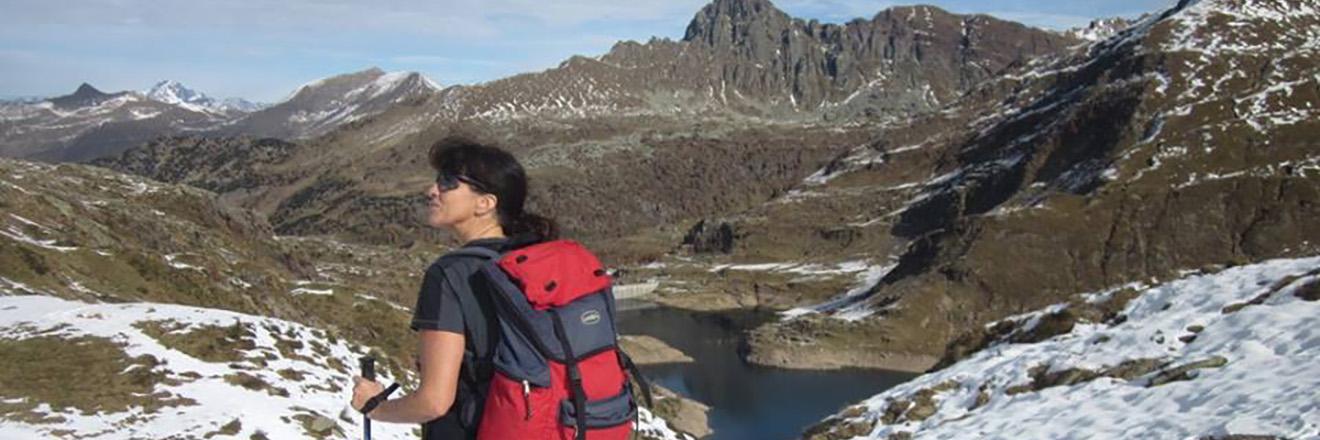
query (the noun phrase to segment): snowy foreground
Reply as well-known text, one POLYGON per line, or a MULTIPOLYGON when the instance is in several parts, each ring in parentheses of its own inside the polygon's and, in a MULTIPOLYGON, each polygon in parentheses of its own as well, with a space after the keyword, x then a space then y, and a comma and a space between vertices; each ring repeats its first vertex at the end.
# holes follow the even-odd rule
MULTIPOLYGON (((1186 278, 1156 286, 1135 286, 1141 293, 1109 324, 1078 322, 1071 331, 1034 343, 997 343, 944 369, 920 377, 871 398, 831 418, 833 438, 894 438, 941 439, 986 438, 1036 439, 1059 438, 1127 438, 1182 439, 1219 438, 1231 435, 1272 435, 1290 439, 1320 439, 1320 301, 1314 300, 1320 284, 1320 257, 1276 260, 1186 278)), ((1021 325, 1019 331, 1029 331, 1047 314, 1061 311, 1063 304, 1039 312, 1010 318, 1021 325)), ((1081 296, 1089 303, 1105 302, 1120 289, 1081 296)))
MULTIPOLYGON (((137 406, 121 413, 85 414, 73 408, 58 411, 43 403, 36 408, 48 421, 18 420, 0 416, 0 439, 77 438, 111 439, 168 438, 207 438, 220 431, 221 437, 246 439, 258 433, 269 439, 310 438, 314 428, 318 438, 362 439, 361 416, 347 407, 352 374, 364 349, 338 340, 327 340, 319 330, 286 321, 212 309, 148 303, 118 304, 90 304, 43 296, 0 296, 0 340, 21 340, 39 335, 66 338, 85 336, 105 338, 120 345, 127 356, 152 355, 160 361, 156 368, 173 380, 153 385, 155 392, 164 392, 196 402, 178 406, 166 406, 150 414, 137 406), (260 368, 244 362, 208 362, 170 348, 142 330, 142 323, 168 323, 175 332, 185 332, 206 326, 233 326, 239 323, 251 333, 252 349, 240 351, 246 357, 266 359, 260 368), (270 386, 252 390, 224 379, 239 373, 256 377, 270 386), (224 432, 222 427, 238 419, 242 425, 237 433, 224 432)), ((416 439, 413 425, 373 423, 374 439, 416 439)), ((643 410, 641 431, 662 439, 680 439, 665 423, 643 410)), ((25 403, 25 398, 4 398, 2 404, 25 403)))

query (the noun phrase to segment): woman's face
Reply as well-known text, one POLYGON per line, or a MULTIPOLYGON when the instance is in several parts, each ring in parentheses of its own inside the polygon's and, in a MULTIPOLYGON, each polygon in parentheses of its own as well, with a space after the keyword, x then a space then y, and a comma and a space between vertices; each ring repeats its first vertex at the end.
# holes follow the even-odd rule
POLYGON ((433 182, 426 191, 427 201, 426 218, 429 225, 436 228, 444 228, 451 227, 473 217, 476 211, 478 199, 482 196, 476 192, 465 182, 460 182, 456 188, 446 191, 441 189, 437 183, 433 182))

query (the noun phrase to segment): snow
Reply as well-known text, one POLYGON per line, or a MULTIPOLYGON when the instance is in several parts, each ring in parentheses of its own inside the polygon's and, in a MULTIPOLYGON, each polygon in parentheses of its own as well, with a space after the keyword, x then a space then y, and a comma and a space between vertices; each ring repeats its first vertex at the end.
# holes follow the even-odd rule
POLYGON ((18 185, 7 180, 0 179, 0 184, 3 184, 4 186, 12 188, 27 195, 33 195, 34 193, 18 185))
POLYGON ((638 407, 638 420, 634 427, 636 432, 661 440, 695 440, 695 438, 689 435, 676 432, 662 419, 656 416, 648 409, 644 407, 638 407))
POLYGON ((233 286, 245 290, 249 289, 254 286, 240 278, 236 277, 229 277, 228 282, 233 286))
MULTIPOLYGON (((57 411, 42 403, 34 411, 66 419, 58 424, 38 424, 9 420, 0 425, 0 439, 52 438, 57 430, 73 430, 88 439, 200 438, 235 419, 241 420, 241 431, 231 438, 246 438, 261 431, 270 439, 308 438, 299 421, 285 418, 312 413, 330 418, 345 434, 328 438, 362 439, 361 417, 347 406, 353 371, 336 370, 331 359, 354 369, 358 358, 370 348, 318 338, 319 330, 287 321, 219 310, 166 304, 144 303, 105 304, 77 302, 42 295, 0 296, 0 338, 21 339, 41 334, 68 337, 89 336, 107 338, 122 346, 127 357, 150 355, 161 361, 156 369, 182 381, 157 383, 152 392, 164 392, 197 401, 194 405, 166 407, 154 414, 145 414, 141 408, 131 408, 125 412, 84 414, 75 410, 57 411), (245 357, 266 357, 268 366, 254 369, 248 365, 204 361, 165 346, 134 325, 139 323, 164 321, 182 324, 186 330, 203 326, 244 325, 252 334, 255 348, 245 351, 245 357), (223 376, 242 372, 288 392, 288 396, 277 396, 262 390, 250 390, 226 381, 223 376), (276 343, 282 338, 303 342, 302 348, 282 347, 295 353, 286 358, 276 343), (303 374, 302 380, 287 379, 276 372, 287 369, 303 374), (312 343, 324 346, 324 350, 314 349, 312 343), (182 375, 195 374, 195 380, 182 375)), ((640 408, 638 430, 662 439, 691 440, 669 428, 665 421, 640 408)), ((414 424, 372 423, 373 439, 415 439, 414 424)), ((22 285, 0 277, 0 291, 7 291, 22 285)), ((382 383, 396 381, 383 369, 378 372, 382 383)))
MULTIPOLYGON (((149 99, 159 102, 179 107, 193 112, 205 114, 222 114, 229 110, 243 107, 245 102, 233 98, 220 102, 202 93, 189 88, 179 82, 171 80, 165 80, 157 83, 150 89, 142 93, 149 99)), ((159 115, 160 111, 148 116, 134 111, 135 119, 143 119, 159 115)))
MULTIPOLYGON (((1298 298, 1294 292, 1305 284, 1320 281, 1320 257, 1272 260, 1209 274, 1198 274, 1144 289, 1122 312, 1127 320, 1117 324, 1078 323, 1071 332, 1036 343, 998 343, 944 369, 917 378, 862 402, 864 413, 851 419, 877 421, 872 431, 858 438, 881 439, 902 431, 923 439, 997 438, 1198 438, 1236 434, 1266 434, 1289 438, 1320 438, 1320 406, 1315 398, 1320 383, 1320 302, 1298 298), (1228 361, 1223 366, 1193 370, 1192 379, 1148 387, 1160 370, 1129 380, 1106 377, 1011 395, 1006 392, 1010 387, 1032 382, 1028 371, 1037 366, 1055 372, 1078 368, 1092 371, 1139 359, 1156 359, 1167 368, 1219 357, 1228 361), (939 383, 953 385, 934 394, 935 414, 921 421, 909 420, 890 425, 878 421, 892 399, 909 399, 919 390, 935 388, 939 383), (1225 308, 1259 298, 1260 302, 1225 314, 1225 308), (978 391, 984 389, 988 400, 977 408, 978 391), (1185 342, 1180 337, 1193 334, 1195 338, 1185 342)), ((1064 306, 1056 305, 1036 313, 1010 319, 1030 319, 1064 306)), ((1115 289, 1084 295, 1090 300, 1101 300, 1115 289)))
POLYGON ((871 166, 885 163, 885 157, 919 150, 931 144, 929 140, 922 143, 904 146, 890 150, 882 151, 873 149, 870 145, 864 144, 853 147, 847 156, 841 159, 839 164, 832 164, 817 170, 802 181, 803 186, 821 186, 840 176, 871 166))
POLYGON ((65 246, 57 245, 57 240, 53 239, 39 239, 28 235, 17 227, 11 226, 5 230, 0 230, 0 235, 11 240, 45 249, 57 251, 63 253, 73 251, 79 249, 79 247, 73 246, 65 246))
MULTIPOLYGON (((64 416, 65 423, 42 425, 9 420, 0 425, 0 438, 50 438, 53 430, 70 429, 96 439, 162 438, 171 437, 199 438, 234 419, 241 420, 242 430, 235 438, 245 438, 259 431, 272 439, 306 437, 298 421, 285 422, 280 418, 311 412, 329 417, 345 430, 345 438, 361 438, 360 417, 338 418, 339 413, 347 408, 350 373, 333 370, 325 357, 306 346, 296 350, 298 358, 284 358, 275 346, 276 336, 304 341, 317 340, 312 328, 280 320, 211 309, 152 303, 92 304, 41 296, 0 296, 0 335, 8 339, 22 338, 60 327, 54 334, 69 337, 84 335, 107 338, 123 344, 127 356, 152 355, 162 362, 157 368, 175 375, 192 372, 200 377, 177 384, 159 383, 154 389, 196 400, 196 405, 163 408, 158 414, 145 414, 139 407, 120 413, 83 414, 77 411, 57 412, 43 405, 46 414, 64 416), (207 362, 168 348, 133 325, 145 321, 173 321, 189 326, 246 324, 255 335, 256 348, 248 352, 254 355, 274 354, 267 368, 238 370, 225 363, 207 362), (223 376, 243 371, 289 392, 289 397, 279 397, 260 390, 250 390, 224 381, 223 376), (291 369, 304 375, 304 381, 288 380, 275 373, 282 369, 291 369), (324 386, 338 383, 341 391, 328 391, 324 386)), ((351 367, 364 348, 321 340, 330 356, 351 367)), ((412 439, 413 425, 374 423, 373 436, 380 439, 412 439)))
POLYGON ((326 296, 331 295, 334 293, 333 289, 319 289, 305 288, 301 287, 290 290, 290 294, 297 295, 301 295, 305 294, 326 296))
POLYGON ((829 267, 820 264, 797 262, 778 262, 747 264, 718 264, 707 270, 712 273, 727 270, 769 272, 789 273, 805 275, 830 275, 855 273, 866 270, 869 266, 865 260, 852 260, 837 263, 829 267))
POLYGON ((849 267, 858 273, 856 284, 846 292, 826 302, 810 306, 794 308, 780 313, 781 319, 790 320, 805 315, 815 313, 825 313, 834 318, 850 321, 856 321, 872 315, 876 310, 870 307, 865 300, 865 296, 870 290, 874 286, 898 264, 893 263, 885 265, 868 265, 861 267, 854 265, 849 267))
MULTIPOLYGON (((181 256, 190 255, 183 252, 183 254, 168 254, 163 256, 169 266, 176 269, 186 270, 205 271, 200 267, 191 265, 177 261, 181 256)), ((163 215, 162 213, 157 215, 163 215)))
POLYGON ((392 308, 403 312, 412 313, 412 309, 396 304, 395 303, 372 295, 359 293, 359 294, 354 295, 358 298, 370 301, 380 302, 392 308))
POLYGON ((385 73, 366 85, 345 94, 345 99, 358 99, 369 100, 377 98, 385 94, 396 90, 398 86, 417 73, 402 71, 396 72, 385 73))
POLYGON ((25 295, 42 294, 46 293, 20 282, 14 281, 4 277, 0 277, 0 295, 25 295))
POLYGON ((1112 37, 1127 27, 1124 20, 1120 18, 1108 18, 1092 21, 1088 26, 1074 28, 1064 32, 1064 34, 1086 41, 1095 42, 1105 40, 1112 37))

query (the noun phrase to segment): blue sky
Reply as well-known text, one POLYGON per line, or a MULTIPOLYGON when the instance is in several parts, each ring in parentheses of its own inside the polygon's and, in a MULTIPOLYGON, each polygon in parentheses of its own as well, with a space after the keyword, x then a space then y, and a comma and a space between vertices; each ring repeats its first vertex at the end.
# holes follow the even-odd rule
MULTIPOLYGON (((653 36, 680 39, 690 19, 709 0, 372 0, 0 0, 0 97, 49 96, 68 93, 85 81, 105 91, 145 89, 157 81, 171 78, 215 97, 238 97, 267 102, 279 100, 301 84, 322 77, 378 66, 388 71, 403 70, 420 71, 443 85, 475 83, 552 67, 573 54, 593 56, 606 52, 619 39, 644 41, 653 36)), ((1083 25, 1095 17, 1133 16, 1167 7, 1171 0, 928 0, 922 1, 959 13, 984 13, 1041 27, 1060 28, 1083 25)), ((856 17, 869 17, 889 6, 918 3, 886 0, 780 0, 773 3, 793 16, 837 23, 856 17)))

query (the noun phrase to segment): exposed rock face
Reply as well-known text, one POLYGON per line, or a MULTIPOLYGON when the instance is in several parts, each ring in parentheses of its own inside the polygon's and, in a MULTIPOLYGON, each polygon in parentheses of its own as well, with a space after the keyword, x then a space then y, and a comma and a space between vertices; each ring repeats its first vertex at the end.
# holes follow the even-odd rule
MULTIPOLYGON (((973 117, 935 116, 914 124, 967 124, 969 129, 950 136, 932 136, 916 148, 929 154, 908 161, 929 166, 929 178, 910 180, 912 192, 879 201, 892 214, 856 225, 860 228, 884 228, 909 244, 897 250, 899 265, 858 299, 877 310, 874 318, 851 324, 850 338, 835 338, 804 350, 847 349, 858 333, 869 333, 895 353, 936 353, 956 334, 991 320, 1062 301, 1061 294, 1120 285, 1135 280, 1161 279, 1211 264, 1229 265, 1318 252, 1320 229, 1307 219, 1320 215, 1320 159, 1314 138, 1302 134, 1317 130, 1316 57, 1313 32, 1320 18, 1298 3, 1205 1, 1152 18, 1073 57, 1042 61, 976 88, 962 102, 962 111, 982 105, 973 117)), ((872 168, 855 167, 815 192, 855 192, 900 173, 896 161, 872 168)), ((884 155, 858 149, 856 162, 880 160, 884 155)), ((747 242, 777 232, 748 229, 747 242)), ((785 332, 786 324, 762 330, 769 335, 785 332)), ((889 137, 904 139, 906 128, 890 131, 889 137)), ((771 217, 756 223, 773 225, 780 222, 771 217)))
POLYGON ((703 219, 691 228, 683 240, 683 244, 692 246, 693 251, 699 253, 717 252, 728 254, 733 250, 736 234, 731 223, 719 221, 708 221, 703 219))
POLYGON ((624 114, 707 115, 729 112, 787 119, 851 118, 898 119, 947 104, 980 81, 1016 63, 1023 63, 1042 55, 1061 53, 1079 39, 981 15, 962 16, 929 6, 897 7, 882 11, 870 20, 856 19, 840 26, 792 18, 765 0, 718 0, 704 7, 690 23, 682 40, 653 39, 645 43, 621 42, 597 58, 574 57, 545 72, 520 75, 476 86, 447 89, 440 113, 456 119, 472 119, 503 123, 539 117, 578 118, 624 114))
POLYGON ((710 50, 714 55, 719 80, 743 95, 778 101, 783 98, 795 109, 816 109, 826 105, 849 104, 875 115, 903 114, 934 109, 1013 63, 1020 63, 1041 55, 1057 53, 1077 40, 981 15, 967 16, 953 14, 932 6, 893 7, 882 11, 870 20, 856 19, 840 26, 792 18, 764 0, 718 0, 703 8, 688 26, 683 42, 710 50))

